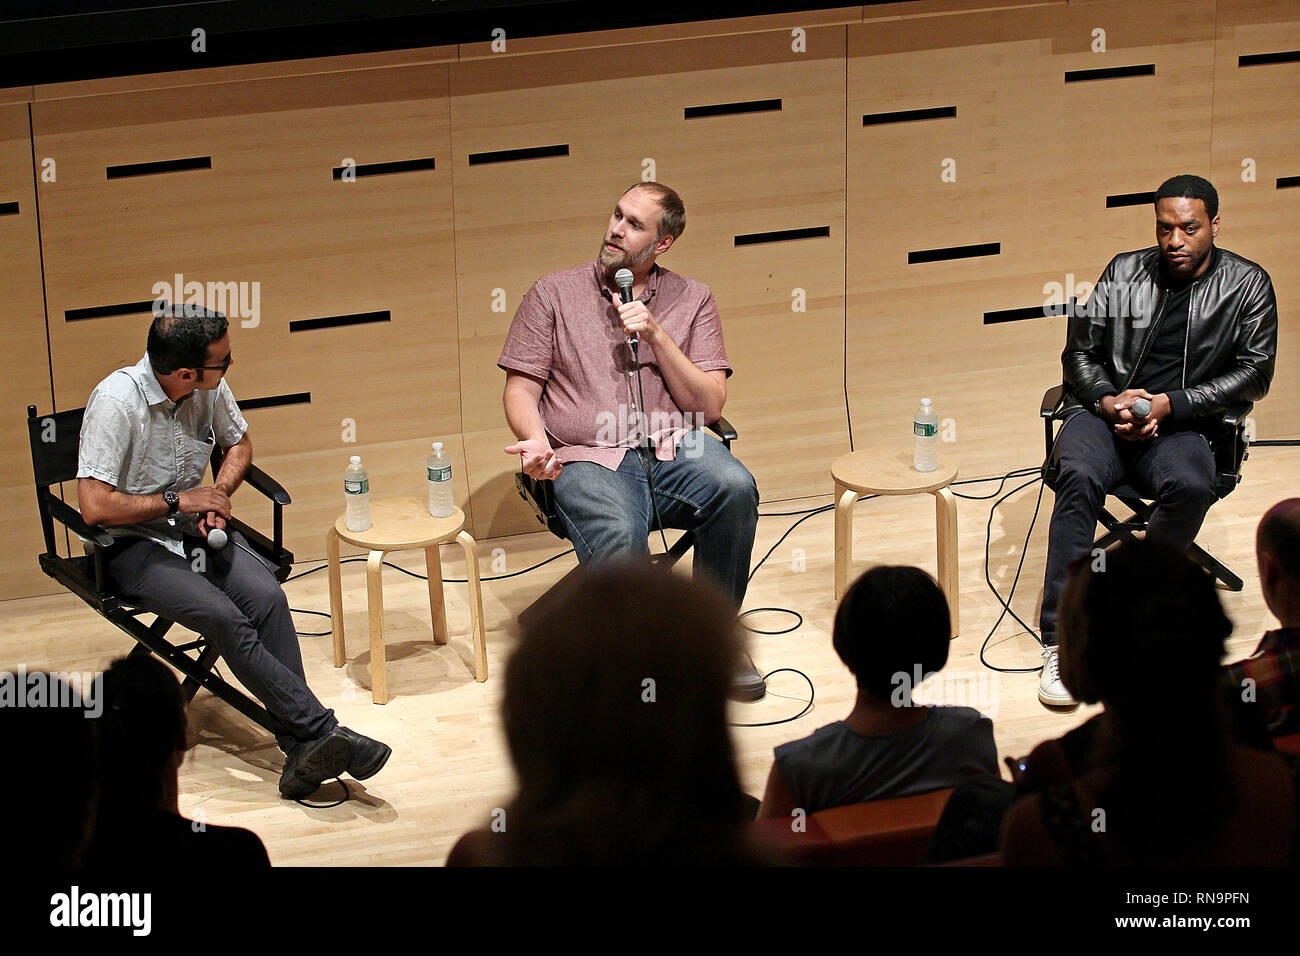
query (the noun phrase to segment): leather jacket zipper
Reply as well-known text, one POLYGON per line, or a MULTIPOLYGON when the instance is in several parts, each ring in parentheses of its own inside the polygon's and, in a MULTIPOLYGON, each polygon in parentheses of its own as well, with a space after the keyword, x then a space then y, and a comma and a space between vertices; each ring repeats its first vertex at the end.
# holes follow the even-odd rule
POLYGON ((1157 305, 1158 309, 1156 318, 1139 354, 1138 358, 1131 371, 1126 383, 1121 391, 1127 391, 1131 386, 1158 334, 1164 315, 1164 308, 1167 303, 1167 293, 1158 287, 1157 305))

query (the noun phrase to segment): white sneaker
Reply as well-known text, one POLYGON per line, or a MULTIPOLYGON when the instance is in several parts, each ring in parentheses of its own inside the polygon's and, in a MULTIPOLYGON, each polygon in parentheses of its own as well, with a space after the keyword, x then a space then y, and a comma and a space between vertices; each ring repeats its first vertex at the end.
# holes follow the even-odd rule
POLYGON ((1043 648, 1043 661, 1038 692, 1039 699, 1043 704, 1054 707, 1070 707, 1078 704, 1060 680, 1058 647, 1053 646, 1043 648))

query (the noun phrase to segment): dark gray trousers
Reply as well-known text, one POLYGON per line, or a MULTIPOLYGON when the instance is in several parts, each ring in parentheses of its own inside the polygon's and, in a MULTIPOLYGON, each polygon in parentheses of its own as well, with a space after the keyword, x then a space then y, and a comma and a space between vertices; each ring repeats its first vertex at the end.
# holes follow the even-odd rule
POLYGON ((337 724, 333 712, 322 705, 306 684, 296 629, 284 593, 267 565, 235 544, 249 545, 241 535, 233 531, 225 549, 212 552, 200 538, 185 538, 186 560, 154 542, 142 539, 124 539, 110 551, 108 569, 124 600, 172 620, 212 641, 238 681, 291 731, 276 738, 285 753, 299 744, 328 734, 337 724))

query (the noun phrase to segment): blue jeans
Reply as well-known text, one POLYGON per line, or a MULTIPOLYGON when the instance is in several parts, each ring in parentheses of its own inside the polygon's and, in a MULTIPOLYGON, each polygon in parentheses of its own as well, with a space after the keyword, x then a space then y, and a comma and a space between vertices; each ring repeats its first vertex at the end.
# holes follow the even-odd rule
POLYGON ((643 462, 650 462, 659 514, 665 527, 695 530, 694 576, 713 580, 740 607, 747 589, 759 497, 754 478, 720 441, 695 430, 682 440, 672 461, 660 461, 651 454, 629 450, 616 471, 591 462, 568 462, 554 484, 557 509, 581 563, 618 556, 650 556, 648 539, 654 516, 643 462))

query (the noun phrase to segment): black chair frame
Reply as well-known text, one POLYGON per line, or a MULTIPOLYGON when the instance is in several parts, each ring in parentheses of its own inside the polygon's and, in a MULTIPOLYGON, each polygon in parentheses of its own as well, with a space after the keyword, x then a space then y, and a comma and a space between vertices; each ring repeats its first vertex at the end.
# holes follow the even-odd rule
MULTIPOLYGON (((76 481, 79 441, 84 408, 39 415, 34 405, 28 405, 27 412, 37 502, 46 551, 38 556, 41 569, 137 642, 130 655, 153 653, 184 675, 183 694, 188 702, 201 687, 273 734, 286 730, 264 707, 213 671, 219 655, 218 649, 201 636, 187 644, 174 644, 165 637, 174 622, 158 615, 148 626, 139 617, 146 612, 119 597, 106 570, 106 553, 117 541, 103 527, 87 525, 79 511, 66 503, 57 492, 61 482, 76 481), (62 557, 57 548, 55 521, 84 541, 85 556, 62 557)), ((295 556, 282 546, 282 509, 292 501, 283 487, 254 465, 249 467, 244 482, 271 500, 273 508, 273 535, 269 538, 232 516, 227 527, 243 534, 251 548, 269 562, 278 581, 283 582, 291 570, 295 556)), ((212 454, 212 474, 218 473, 224 456, 219 446, 212 454)))
MULTIPOLYGON (((1215 464, 1215 493, 1220 500, 1232 492, 1240 482, 1242 464, 1249 456, 1245 420, 1253 408, 1253 403, 1242 403, 1226 410, 1222 415, 1223 429, 1209 441, 1215 464)), ((1119 500, 1134 513, 1123 521, 1103 506, 1097 519, 1107 530, 1094 544, 1094 548, 1104 549, 1124 539, 1131 539, 1136 533, 1145 532, 1150 515, 1157 503, 1148 492, 1124 481, 1107 493, 1119 500)), ((1059 473, 1059 460, 1055 440, 1058 430, 1053 426, 1063 420, 1062 413, 1069 392, 1064 385, 1057 385, 1045 392, 1039 408, 1045 431, 1045 457, 1041 472, 1045 484, 1055 492, 1059 473)), ((1244 585, 1241 578, 1194 542, 1188 549, 1188 555, 1230 591, 1241 591, 1244 585)))

